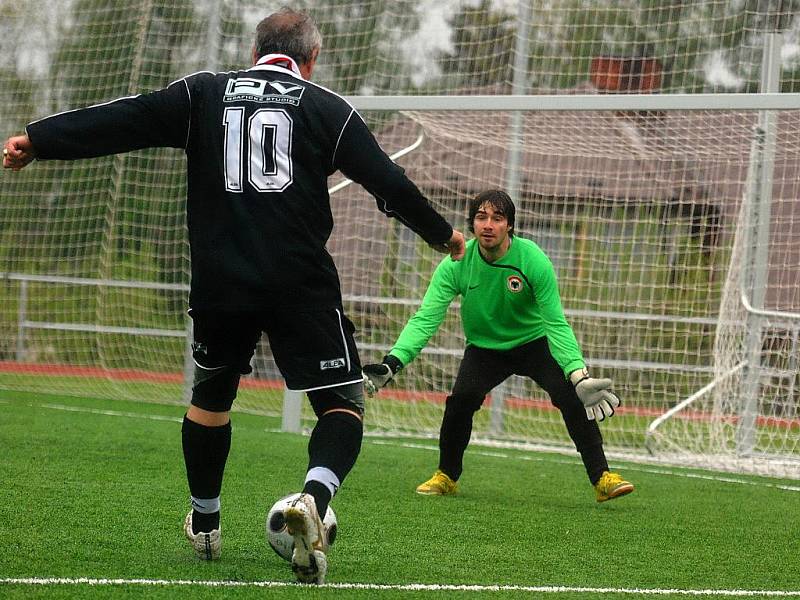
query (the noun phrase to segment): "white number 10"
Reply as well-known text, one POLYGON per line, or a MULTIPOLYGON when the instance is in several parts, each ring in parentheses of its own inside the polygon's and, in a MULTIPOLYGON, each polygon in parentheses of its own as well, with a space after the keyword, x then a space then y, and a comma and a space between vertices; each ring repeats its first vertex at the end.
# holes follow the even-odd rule
POLYGON ((223 123, 225 130, 225 190, 232 192, 243 192, 243 167, 247 168, 247 180, 258 192, 279 192, 285 190, 293 181, 291 154, 292 120, 283 109, 259 109, 248 119, 246 143, 243 125, 245 111, 243 107, 227 107, 224 112, 223 123))

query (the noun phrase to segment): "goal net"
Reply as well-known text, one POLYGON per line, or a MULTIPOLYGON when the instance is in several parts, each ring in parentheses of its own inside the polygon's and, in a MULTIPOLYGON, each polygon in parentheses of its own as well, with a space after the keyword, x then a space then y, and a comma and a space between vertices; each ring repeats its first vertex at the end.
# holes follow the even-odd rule
MULTIPOLYGON (((796 200, 800 187, 800 110, 767 111, 775 122, 772 163, 767 166, 753 145, 758 146, 760 110, 526 111, 510 137, 515 121, 510 113, 490 111, 406 111, 393 129, 399 145, 413 143, 418 130, 425 136, 421 146, 401 160, 411 176, 425 187, 454 222, 464 223, 467 199, 483 189, 515 187, 517 234, 535 240, 550 256, 557 271, 565 310, 593 372, 612 377, 625 405, 602 429, 607 447, 636 455, 646 446, 661 460, 796 477, 800 428, 797 397, 800 315, 800 218, 796 200), (754 231, 758 204, 767 225, 765 238, 754 231), (770 169, 771 192, 766 202, 758 195, 764 186, 764 169, 770 169), (509 173, 509 164, 518 166, 518 174, 509 173)), ((403 229, 391 228, 384 254, 371 255, 368 268, 345 268, 344 284, 356 303, 351 312, 363 320, 363 353, 380 359, 415 309, 438 257, 413 243, 403 229)), ((429 419, 426 431, 436 434, 446 396, 457 372, 464 342, 456 308, 426 350, 370 408, 372 420, 388 430, 419 431, 417 419, 429 419)), ((559 445, 565 442, 564 424, 544 393, 528 379, 515 377, 493 391, 477 418, 474 435, 494 440, 559 445)), ((336 243, 365 244, 374 250, 370 234, 336 243)), ((587 106, 603 98, 583 97, 587 106)))
MULTIPOLYGON (((508 190, 517 203, 517 233, 538 242, 555 264, 565 310, 593 374, 612 377, 624 407, 601 427, 610 454, 800 478, 799 354, 800 347, 800 50, 799 2, 704 0, 669 2, 591 0, 519 3, 483 0, 338 2, 307 2, 323 33, 324 45, 314 80, 352 99, 386 149, 449 220, 464 231, 468 198, 492 186, 508 190)), ((0 389, 114 399, 184 403, 192 364, 187 352, 189 263, 185 224, 184 158, 164 148, 74 163, 44 162, 0 177, 0 298, 0 389)), ((27 0, 0 0, 0 135, 7 137, 41 116, 163 86, 192 71, 234 69, 247 64, 255 23, 282 3, 203 0, 71 0, 43 5, 27 0)), ((383 218, 366 192, 334 175, 330 183, 336 227, 329 246, 340 272, 346 312, 356 324, 362 362, 380 360, 412 315, 440 258, 397 222, 383 218)), ((370 432, 435 437, 464 346, 456 301, 437 335, 401 376, 368 405, 366 425, 370 432)), ((565 427, 544 393, 527 379, 513 377, 490 394, 475 421, 475 440, 569 449, 565 427)), ((237 399, 237 409, 281 415, 284 387, 264 339, 237 399)), ((314 414, 304 405, 300 422, 311 426, 314 414)))

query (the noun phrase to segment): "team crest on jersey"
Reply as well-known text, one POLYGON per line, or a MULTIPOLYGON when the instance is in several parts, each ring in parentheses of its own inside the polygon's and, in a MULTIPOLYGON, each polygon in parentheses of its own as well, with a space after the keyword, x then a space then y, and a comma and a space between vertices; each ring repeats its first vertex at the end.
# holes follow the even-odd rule
POLYGON ((271 103, 299 105, 305 88, 293 82, 277 81, 268 81, 260 79, 247 78, 229 79, 223 99, 224 103, 244 100, 265 103, 271 103))
POLYGON ((320 370, 326 370, 331 369, 342 368, 346 366, 345 358, 334 358, 336 359, 331 359, 320 361, 320 370))
POLYGON ((519 276, 512 275, 507 278, 507 286, 510 291, 514 293, 519 293, 523 289, 523 285, 522 280, 519 276))

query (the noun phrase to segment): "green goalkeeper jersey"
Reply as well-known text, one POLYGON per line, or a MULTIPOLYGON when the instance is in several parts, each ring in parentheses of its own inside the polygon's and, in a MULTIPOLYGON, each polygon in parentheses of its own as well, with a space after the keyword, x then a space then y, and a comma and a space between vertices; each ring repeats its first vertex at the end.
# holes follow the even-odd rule
POLYGON ((506 254, 491 264, 480 253, 478 243, 474 239, 467 242, 465 257, 457 262, 448 257, 437 266, 419 309, 407 323, 390 353, 406 365, 416 357, 444 320, 449 305, 458 296, 462 296, 460 313, 467 344, 494 350, 508 350, 546 336, 551 353, 566 375, 585 366, 581 351, 571 327, 564 316, 554 269, 547 255, 532 241, 514 236, 506 254))

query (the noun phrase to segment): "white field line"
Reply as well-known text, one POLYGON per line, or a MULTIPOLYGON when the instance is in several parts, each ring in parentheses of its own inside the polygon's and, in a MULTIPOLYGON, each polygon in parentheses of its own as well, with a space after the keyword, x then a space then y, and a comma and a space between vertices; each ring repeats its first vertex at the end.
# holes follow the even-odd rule
POLYGON ((36 407, 73 412, 96 414, 100 415, 133 418, 138 418, 151 420, 175 422, 181 423, 183 419, 179 417, 141 413, 128 412, 100 409, 96 409, 84 407, 76 407, 67 405, 55 404, 29 404, 29 406, 36 407))
MULTIPOLYGON (((625 470, 692 479, 697 479, 737 485, 748 485, 757 487, 778 489, 794 492, 800 492, 800 486, 772 483, 762 480, 754 481, 730 476, 679 471, 643 466, 636 464, 627 464, 625 470)), ((182 423, 182 417, 173 417, 161 415, 117 411, 56 404, 28 404, 32 406, 74 412, 86 413, 120 417, 135 418, 182 423)), ((476 448, 470 450, 470 454, 514 460, 534 462, 548 462, 557 464, 576 465, 580 464, 577 459, 561 458, 554 454, 532 456, 519 453, 510 454, 505 452, 484 450, 476 448)), ((367 440, 372 444, 405 448, 438 451, 438 446, 409 442, 401 442, 375 438, 367 440)), ((278 429, 267 429, 268 432, 285 433, 278 429)))
MULTIPOLYGON (((540 594, 588 593, 639 595, 676 595, 716 597, 800 597, 800 591, 796 590, 688 589, 634 588, 611 588, 567 586, 478 585, 428 584, 383 584, 337 583, 311 587, 328 589, 390 591, 433 591, 500 592, 540 594)), ((221 588, 294 588, 301 584, 273 581, 194 580, 134 579, 72 578, 0 578, 0 585, 68 585, 81 586, 179 586, 221 588)))

